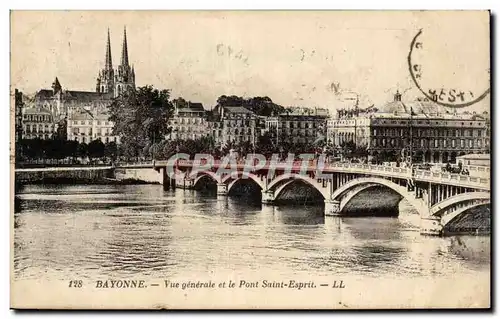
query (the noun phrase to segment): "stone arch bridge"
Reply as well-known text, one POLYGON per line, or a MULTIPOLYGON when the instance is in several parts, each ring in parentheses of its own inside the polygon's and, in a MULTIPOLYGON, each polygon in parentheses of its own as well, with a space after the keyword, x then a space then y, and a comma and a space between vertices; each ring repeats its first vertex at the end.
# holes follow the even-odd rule
MULTIPOLYGON (((421 221, 420 228, 421 234, 434 235, 442 235, 449 224, 458 217, 478 208, 489 210, 490 200, 490 176, 469 176, 400 167, 344 163, 328 164, 319 175, 315 165, 310 164, 302 175, 297 164, 277 163, 274 172, 270 175, 268 166, 257 169, 240 164, 231 173, 219 173, 220 163, 215 163, 209 170, 193 171, 193 162, 188 160, 178 160, 176 167, 177 172, 175 186, 188 189, 193 188, 204 178, 208 178, 217 183, 217 195, 222 197, 227 195, 238 182, 244 179, 251 181, 261 188, 263 204, 274 204, 287 187, 298 181, 309 185, 318 191, 324 198, 326 216, 346 216, 356 199, 374 189, 380 190, 379 195, 363 201, 362 205, 369 209, 371 205, 385 205, 385 209, 395 209, 403 198, 419 213, 421 221)), ((166 172, 168 162, 156 162, 153 169, 163 173, 164 186, 169 178, 166 172)))

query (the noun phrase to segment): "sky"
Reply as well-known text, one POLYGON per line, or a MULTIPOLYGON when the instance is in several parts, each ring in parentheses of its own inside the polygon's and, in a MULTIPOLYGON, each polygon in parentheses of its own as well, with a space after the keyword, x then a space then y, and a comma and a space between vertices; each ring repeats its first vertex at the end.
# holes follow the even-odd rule
POLYGON ((479 90, 488 85, 482 74, 470 70, 477 69, 483 70, 489 67, 489 26, 486 12, 352 11, 252 11, 242 12, 212 11, 13 11, 11 15, 11 86, 27 93, 50 87, 56 76, 65 90, 95 90, 95 82, 98 72, 104 65, 107 32, 110 28, 113 65, 115 69, 120 60, 124 26, 127 30, 129 60, 135 69, 137 86, 152 85, 160 89, 170 89, 173 97, 181 96, 187 100, 202 102, 206 108, 211 108, 219 95, 258 96, 270 96, 276 103, 286 106, 324 107, 333 109, 345 106, 347 97, 359 96, 361 107, 382 104, 392 100, 396 89, 404 93, 403 99, 409 100, 423 96, 411 79, 407 60, 412 40, 420 29, 434 36, 434 40, 444 42, 444 49, 451 42, 467 55, 465 61, 454 63, 453 50, 440 54, 432 53, 432 64, 425 70, 433 70, 433 86, 436 79, 450 79, 457 71, 463 71, 468 85, 477 85, 479 90))

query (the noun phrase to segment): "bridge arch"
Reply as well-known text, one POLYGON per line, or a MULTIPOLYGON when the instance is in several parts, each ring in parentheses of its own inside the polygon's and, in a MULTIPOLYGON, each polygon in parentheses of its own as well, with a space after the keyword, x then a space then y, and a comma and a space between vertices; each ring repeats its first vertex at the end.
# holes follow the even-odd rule
POLYGON ((250 173, 242 172, 238 172, 238 174, 230 174, 225 176, 221 179, 221 183, 226 184, 228 185, 227 190, 228 194, 233 187, 236 183, 242 180, 246 179, 250 179, 262 189, 265 189, 265 182, 258 176, 254 174, 250 173))
POLYGON ((220 176, 215 173, 216 172, 208 171, 203 171, 199 172, 194 172, 189 175, 189 178, 194 178, 193 184, 193 188, 202 178, 206 177, 208 177, 210 178, 217 183, 221 183, 221 181, 220 176))
POLYGON ((422 200, 414 198, 414 194, 407 191, 406 187, 397 184, 389 180, 381 178, 369 177, 371 178, 358 178, 350 181, 335 190, 330 197, 331 200, 339 201, 341 210, 357 195, 367 189, 377 186, 381 186, 390 189, 409 202, 418 212, 422 216, 428 216, 428 210, 425 206, 422 200))
POLYGON ((430 215, 441 215, 445 213, 450 210, 454 210, 454 208, 459 208, 473 205, 483 203, 490 203, 491 194, 488 192, 468 192, 466 193, 458 194, 448 198, 432 206, 430 210, 430 215))
POLYGON ((490 207, 489 209, 490 203, 488 202, 486 203, 477 203, 470 205, 465 206, 455 210, 447 214, 442 216, 441 219, 440 223, 443 230, 444 230, 449 227, 452 222, 461 216, 476 209, 486 208, 488 211, 490 215, 491 213, 490 207))
POLYGON ((323 184, 312 178, 308 175, 300 174, 287 173, 279 176, 272 181, 266 189, 274 191, 274 197, 277 198, 287 186, 297 181, 302 181, 311 186, 315 188, 324 198, 324 199, 328 199, 329 197, 328 187, 323 187, 323 184))

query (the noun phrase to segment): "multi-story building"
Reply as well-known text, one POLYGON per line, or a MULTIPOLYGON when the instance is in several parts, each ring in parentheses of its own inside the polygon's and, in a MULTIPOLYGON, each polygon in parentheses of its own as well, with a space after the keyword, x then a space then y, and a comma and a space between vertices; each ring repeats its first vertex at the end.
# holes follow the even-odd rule
POLYGON ((106 110, 77 109, 70 112, 69 118, 67 122, 67 136, 68 140, 72 140, 87 144, 95 140, 99 140, 104 143, 114 142, 119 144, 120 140, 119 137, 113 135, 113 129, 114 123, 108 120, 109 116, 106 110))
POLYGON ((407 103, 401 102, 401 94, 396 93, 394 100, 377 110, 359 112, 355 110, 339 112, 337 118, 329 120, 328 131, 328 139, 335 147, 339 148, 345 143, 351 141, 357 145, 366 147, 372 156, 377 156, 381 154, 399 158, 399 160, 407 160, 410 154, 414 154, 411 159, 418 162, 454 162, 457 156, 473 153, 484 153, 489 152, 490 140, 486 114, 464 113, 455 113, 430 101, 416 101, 407 103))
POLYGON ((174 115, 170 123, 172 128, 170 135, 170 139, 178 139, 182 140, 189 139, 197 139, 209 135, 210 131, 207 120, 207 116, 202 104, 198 103, 187 102, 185 106, 181 107, 175 103, 174 115))
POLYGON ((239 144, 239 143, 248 142, 254 146, 257 139, 258 130, 257 125, 258 118, 252 111, 240 106, 227 106, 220 108, 220 119, 222 126, 221 130, 220 143, 222 145, 229 143, 229 142, 239 144))
POLYGON ((57 125, 53 118, 53 114, 49 109, 41 107, 31 107, 25 109, 23 115, 23 128, 22 139, 51 139, 53 135, 57 130, 57 125))
POLYGON ((277 143, 284 140, 290 141, 294 143, 311 144, 324 137, 326 133, 326 121, 328 117, 328 110, 319 108, 288 108, 285 112, 275 117, 268 117, 265 124, 265 131, 269 132, 273 140, 275 139, 277 143))

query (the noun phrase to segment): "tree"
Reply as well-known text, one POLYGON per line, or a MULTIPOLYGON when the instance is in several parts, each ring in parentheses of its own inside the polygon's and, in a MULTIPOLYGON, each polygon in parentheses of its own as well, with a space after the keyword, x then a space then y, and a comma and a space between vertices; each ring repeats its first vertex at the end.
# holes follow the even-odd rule
POLYGON ((175 99, 172 101, 174 106, 177 106, 179 108, 183 108, 187 107, 188 103, 189 102, 184 99, 185 98, 179 97, 176 99, 175 99))
POLYGON ((276 146, 272 134, 269 132, 265 132, 263 135, 259 136, 256 145, 256 152, 260 154, 262 154, 267 157, 270 157, 273 153, 277 153, 279 150, 276 146))
POLYGON ((123 152, 119 152, 128 158, 133 157, 148 156, 142 152, 147 144, 152 145, 164 139, 171 129, 168 123, 173 114, 173 105, 170 99, 170 90, 159 90, 150 85, 128 90, 118 97, 114 99, 110 107, 110 120, 114 122, 113 134, 121 137, 123 152))
POLYGON ((104 145, 100 139, 95 139, 97 140, 94 140, 88 144, 88 154, 90 158, 100 158, 104 156, 104 150, 105 146, 104 145))
POLYGON ((78 144, 77 151, 78 157, 83 158, 87 157, 88 153, 88 146, 85 142, 81 142, 83 143, 78 144))
POLYGON ((284 112, 285 108, 282 106, 274 103, 270 98, 266 96, 267 97, 255 97, 245 100, 244 105, 246 108, 252 111, 258 115, 265 116, 276 116, 279 114, 284 112))
POLYGON ((104 156, 112 160, 113 162, 116 161, 117 157, 117 144, 114 142, 109 142, 105 144, 104 151, 104 156))
POLYGON ((240 106, 244 107, 258 115, 265 116, 275 116, 285 111, 284 107, 275 103, 267 96, 263 97, 254 97, 246 99, 245 98, 233 95, 231 96, 221 95, 217 100, 216 111, 222 107, 233 106, 240 106))
POLYGON ((72 157, 73 159, 77 157, 78 155, 78 151, 79 145, 78 141, 66 141, 65 146, 67 156, 72 157))
POLYGON ((221 107, 232 106, 244 106, 245 102, 245 100, 244 98, 233 95, 231 96, 221 95, 217 100, 217 106, 221 107))

